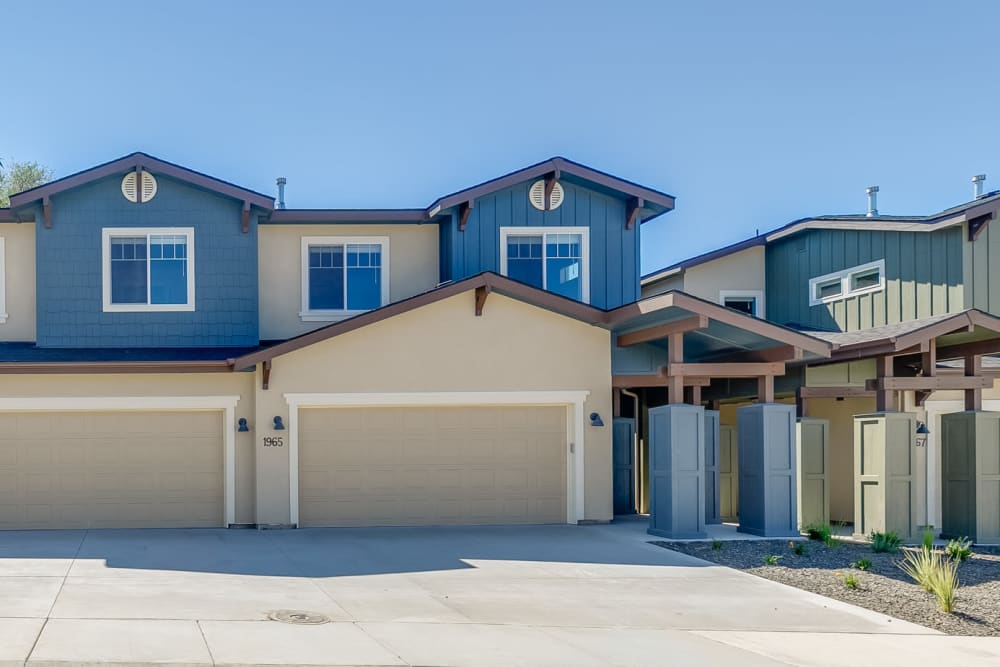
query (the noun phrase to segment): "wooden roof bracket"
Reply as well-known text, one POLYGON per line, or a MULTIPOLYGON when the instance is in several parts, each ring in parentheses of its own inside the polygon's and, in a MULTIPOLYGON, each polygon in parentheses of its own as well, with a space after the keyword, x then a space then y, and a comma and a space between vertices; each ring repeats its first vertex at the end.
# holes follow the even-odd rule
POLYGON ((271 373, 272 365, 272 360, 268 359, 263 361, 262 366, 262 390, 269 390, 269 382, 271 373))
POLYGON ((247 234, 249 231, 250 207, 250 202, 244 199, 242 208, 241 229, 242 233, 247 234))
POLYGON ((486 300, 492 289, 492 287, 489 283, 475 288, 475 316, 482 316, 486 300))
POLYGON ((637 221, 645 203, 644 199, 640 197, 637 197, 630 200, 627 205, 626 214, 626 220, 625 224, 626 230, 631 230, 637 221))
POLYGON ((554 189, 556 183, 561 178, 561 171, 557 169, 545 177, 544 198, 544 210, 551 210, 551 194, 554 189))
POLYGON ((968 221, 968 240, 972 242, 976 241, 981 233, 988 225, 993 218, 995 214, 991 212, 972 219, 968 221))
POLYGON ((48 196, 44 196, 42 199, 42 204, 44 227, 47 229, 51 229, 52 225, 51 214, 51 207, 50 200, 48 196))
POLYGON ((474 200, 470 200, 460 205, 459 218, 459 231, 463 233, 466 229, 468 218, 474 206, 474 200))

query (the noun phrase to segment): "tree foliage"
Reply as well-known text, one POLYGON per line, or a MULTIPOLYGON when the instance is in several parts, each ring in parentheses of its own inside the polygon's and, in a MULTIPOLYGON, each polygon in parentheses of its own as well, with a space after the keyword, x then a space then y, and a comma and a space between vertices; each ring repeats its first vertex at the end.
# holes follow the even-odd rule
POLYGON ((36 162, 11 162, 9 167, 4 168, 0 163, 0 208, 9 207, 9 197, 23 191, 43 184, 51 180, 53 176, 52 171, 46 167, 36 162))

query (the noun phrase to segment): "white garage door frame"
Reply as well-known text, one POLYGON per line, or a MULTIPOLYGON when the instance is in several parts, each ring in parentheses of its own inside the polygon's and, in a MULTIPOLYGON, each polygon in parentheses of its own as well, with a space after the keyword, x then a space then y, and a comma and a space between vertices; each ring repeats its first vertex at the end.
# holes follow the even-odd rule
POLYGON ((142 397, 0 397, 0 412, 69 412, 174 411, 211 411, 220 410, 224 412, 222 431, 224 447, 224 518, 226 527, 235 524, 235 410, 240 396, 146 396, 142 397))
POLYGON ((299 471, 298 412, 299 408, 420 407, 507 406, 563 406, 567 408, 567 441, 566 445, 567 487, 566 522, 572 524, 584 519, 585 480, 584 421, 584 403, 590 391, 577 391, 446 392, 375 393, 285 393, 284 397, 289 407, 289 496, 291 524, 297 526, 299 522, 299 471))

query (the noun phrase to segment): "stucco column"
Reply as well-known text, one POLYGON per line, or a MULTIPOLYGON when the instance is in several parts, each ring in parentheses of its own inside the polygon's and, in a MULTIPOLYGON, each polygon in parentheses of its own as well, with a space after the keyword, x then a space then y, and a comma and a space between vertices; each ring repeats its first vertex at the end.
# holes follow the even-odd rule
MULTIPOLYGON (((255 461, 256 497, 256 522, 259 527, 286 527, 291 525, 289 493, 289 450, 291 429, 296 427, 289 418, 289 409, 282 392, 273 388, 263 389, 263 378, 260 365, 255 373, 255 398, 256 422, 253 429, 255 461), (274 420, 276 416, 280 418, 285 430, 276 430, 274 420)), ((280 372, 280 362, 274 362, 274 373, 280 372)))
POLYGON ((797 500, 796 484, 797 472, 795 437, 796 409, 794 405, 770 403, 761 403, 737 408, 739 473, 739 531, 766 537, 798 537, 797 500))

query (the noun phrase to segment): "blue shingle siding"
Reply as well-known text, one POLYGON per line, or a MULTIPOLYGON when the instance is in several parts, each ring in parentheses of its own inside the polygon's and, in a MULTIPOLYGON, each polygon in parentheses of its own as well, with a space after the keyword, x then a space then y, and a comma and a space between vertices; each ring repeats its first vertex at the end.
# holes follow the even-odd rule
POLYGON ((590 233, 590 304, 600 308, 612 308, 636 301, 639 297, 639 224, 634 225, 630 231, 625 229, 626 201, 587 188, 563 179, 564 199, 562 205, 554 211, 540 211, 531 206, 528 198, 529 182, 476 199, 464 232, 458 231, 457 216, 443 225, 441 238, 442 278, 457 280, 485 271, 500 272, 500 227, 515 226, 590 227, 590 233), (449 256, 450 260, 446 271, 444 263, 449 256))
POLYGON ((139 205, 128 202, 120 191, 120 176, 101 180, 52 196, 52 229, 36 226, 37 307, 37 344, 43 347, 153 347, 252 346, 258 344, 257 230, 253 214, 248 234, 241 233, 241 202, 157 174, 158 191, 153 200, 139 205), (190 227, 194 228, 195 312, 103 312, 102 285, 102 229, 110 227, 190 227))

